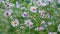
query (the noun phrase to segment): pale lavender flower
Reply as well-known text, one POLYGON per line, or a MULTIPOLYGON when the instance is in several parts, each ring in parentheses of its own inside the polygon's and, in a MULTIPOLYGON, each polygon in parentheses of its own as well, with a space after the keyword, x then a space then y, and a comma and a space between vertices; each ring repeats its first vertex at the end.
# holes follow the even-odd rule
POLYGON ((11 24, 13 27, 18 26, 19 25, 19 21, 16 19, 12 21, 11 24))
POLYGON ((9 10, 5 10, 4 12, 4 16, 11 16, 12 12, 9 10))
POLYGON ((41 1, 43 0, 38 0, 37 2, 38 6, 42 6, 44 7, 48 4, 41 1))
POLYGON ((40 10, 39 13, 41 14, 45 14, 45 10, 40 10))
POLYGON ((24 21, 26 22, 23 24, 30 25, 28 24, 33 24, 29 19, 24 21))
POLYGON ((33 23, 30 23, 29 26, 29 28, 32 28, 33 27, 33 23))
POLYGON ((34 29, 37 31, 45 30, 44 29, 44 28, 45 27, 41 26, 34 29))
POLYGON ((57 32, 48 32, 48 34, 57 34, 57 32))
POLYGON ((36 13, 37 11, 37 7, 35 6, 31 6, 30 9, 31 12, 36 13))
POLYGON ((43 2, 53 2, 55 0, 46 0, 43 2))
POLYGON ((58 0, 59 5, 60 4, 60 0, 58 0))
POLYGON ((22 17, 28 17, 28 13, 26 12, 25 11, 22 15, 22 17))
POLYGON ((47 7, 47 3, 41 3, 41 6, 45 7, 46 5, 47 7))
POLYGON ((48 34, 52 34, 52 32, 48 32, 48 34))
POLYGON ((33 22, 32 24, 31 20, 28 19, 27 21, 26 19, 24 24, 27 26, 29 26, 29 28, 32 28, 33 26, 33 22))
POLYGON ((39 7, 42 3, 42 0, 38 0, 37 3, 39 7))
POLYGON ((58 30, 60 33, 60 23, 58 26, 58 30))
POLYGON ((45 12, 46 11, 43 10, 39 11, 41 19, 42 18, 44 18, 45 14, 45 12))
POLYGON ((45 14, 40 14, 40 17, 43 18, 45 17, 45 14))
POLYGON ((16 8, 20 8, 20 6, 18 2, 16 0, 16 8))

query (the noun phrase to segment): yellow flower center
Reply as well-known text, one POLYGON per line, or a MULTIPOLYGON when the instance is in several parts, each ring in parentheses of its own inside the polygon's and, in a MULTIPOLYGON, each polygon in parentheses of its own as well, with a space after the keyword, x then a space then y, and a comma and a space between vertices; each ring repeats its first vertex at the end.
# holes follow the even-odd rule
POLYGON ((15 24, 17 24, 15 20, 14 23, 15 24))

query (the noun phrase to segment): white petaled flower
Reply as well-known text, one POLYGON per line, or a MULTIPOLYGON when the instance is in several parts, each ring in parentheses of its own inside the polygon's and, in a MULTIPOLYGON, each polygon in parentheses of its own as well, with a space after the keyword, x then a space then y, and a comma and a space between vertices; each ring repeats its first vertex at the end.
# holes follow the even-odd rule
POLYGON ((25 28, 24 24, 21 24, 20 28, 23 29, 25 28))
POLYGON ((45 14, 40 14, 40 17, 43 18, 44 18, 45 14))
POLYGON ((29 28, 32 28, 33 27, 33 23, 30 23, 29 26, 29 28))
POLYGON ((42 26, 38 27, 34 29, 38 31, 44 30, 44 27, 42 26))
POLYGON ((25 23, 24 23, 27 27, 28 25, 30 29, 31 28, 33 27, 33 23, 29 20, 25 20, 25 23))
POLYGON ((5 5, 5 7, 10 7, 10 3, 8 2, 6 2, 5 5))
POLYGON ((47 3, 41 3, 41 6, 45 7, 46 5, 47 7, 47 3))
POLYGON ((42 24, 46 24, 46 22, 44 20, 40 23, 42 24))
POLYGON ((42 0, 38 0, 37 2, 38 6, 43 6, 44 8, 47 4, 48 3, 43 3, 42 0))
POLYGON ((45 27, 47 27, 47 25, 46 21, 42 20, 44 21, 41 21, 41 24, 45 27))
POLYGON ((53 2, 53 0, 46 0, 43 2, 53 2))
POLYGON ((56 8, 56 4, 54 4, 53 3, 52 8, 56 8))
POLYGON ((42 18, 44 18, 45 14, 45 12, 46 11, 43 10, 39 11, 41 19, 42 18))
POLYGON ((24 26, 20 26, 21 30, 22 29, 26 28, 24 26))
POLYGON ((19 22, 16 18, 15 20, 11 22, 11 25, 14 27, 19 25, 19 22))
POLYGON ((47 17, 50 18, 50 14, 47 14, 47 17))
POLYGON ((48 32, 48 34, 57 34, 57 32, 48 32))
POLYGON ((36 28, 34 29, 38 31, 39 31, 39 27, 38 27, 36 28))
POLYGON ((44 30, 44 28, 45 27, 41 26, 40 25, 39 30, 44 30))
POLYGON ((48 34, 52 34, 52 32, 48 32, 48 34))
POLYGON ((58 30, 60 33, 60 23, 58 26, 58 30))
POLYGON ((4 16, 11 16, 12 12, 9 10, 5 10, 4 12, 4 16))
POLYGON ((20 6, 16 0, 16 8, 20 8, 20 6))
POLYGON ((41 20, 41 24, 45 27, 47 27, 47 25, 45 21, 43 20, 42 22, 41 20))
POLYGON ((39 13, 41 14, 45 14, 45 10, 40 10, 39 13))
POLYGON ((51 25, 53 23, 49 22, 48 21, 48 25, 51 25))
POLYGON ((7 2, 5 4, 6 9, 7 8, 14 7, 15 5, 11 3, 7 2))
POLYGON ((37 7, 33 6, 31 6, 30 9, 31 12, 36 13, 37 11, 37 7))
POLYGON ((60 0, 58 0, 58 4, 60 4, 60 0))
POLYGON ((22 17, 28 17, 28 13, 26 12, 25 11, 22 15, 22 17))
POLYGON ((39 7, 42 3, 42 0, 38 0, 37 3, 39 7))

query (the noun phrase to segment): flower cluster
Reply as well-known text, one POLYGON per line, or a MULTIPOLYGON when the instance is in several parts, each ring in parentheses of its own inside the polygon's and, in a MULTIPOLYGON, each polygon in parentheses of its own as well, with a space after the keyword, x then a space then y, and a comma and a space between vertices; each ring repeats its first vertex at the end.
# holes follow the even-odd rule
MULTIPOLYGON (((15 34, 16 33, 16 34, 59 34, 60 33, 60 23, 59 22, 60 22, 60 16, 59 15, 60 15, 60 0, 11 0, 11 1, 10 0, 0 0, 0 4, 1 6, 0 7, 1 9, 0 9, 2 14, 0 14, 0 15, 2 15, 3 17, 1 17, 1 21, 0 21, 2 24, 4 26, 2 28, 4 28, 5 27, 5 29, 7 29, 6 31, 3 32, 3 34, 4 34, 5 32, 9 32, 10 31, 10 34, 15 34), (2 22, 7 22, 3 24, 2 22), (2 5, 4 5, 2 6, 2 5), (29 2, 29 3, 28 3, 29 2), (3 9, 3 10, 2 10, 3 9), (3 14, 3 15, 2 14, 3 14), (4 25, 5 24, 5 25, 4 25), (7 24, 8 24, 8 25, 7 24), (11 31, 10 30, 11 30, 11 31), (12 33, 11 33, 12 32, 12 33)), ((4 30, 4 29, 3 30, 4 30)), ((8 33, 7 34, 8 34, 8 33)))

